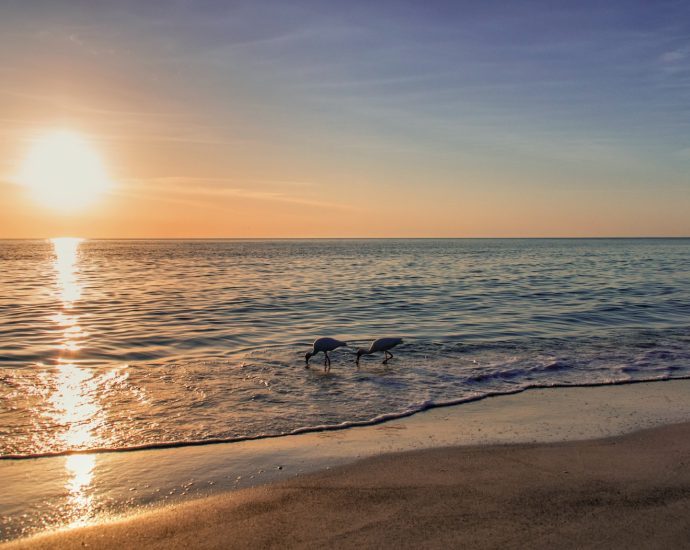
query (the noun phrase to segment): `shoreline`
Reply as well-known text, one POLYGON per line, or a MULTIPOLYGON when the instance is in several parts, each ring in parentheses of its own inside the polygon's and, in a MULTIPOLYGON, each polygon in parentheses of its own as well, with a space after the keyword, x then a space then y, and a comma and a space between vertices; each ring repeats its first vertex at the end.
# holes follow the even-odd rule
POLYGON ((0 475, 7 480, 7 490, 0 498, 0 515, 11 518, 2 526, 6 541, 48 530, 106 523, 122 516, 133 516, 130 521, 195 503, 200 507, 205 500, 238 494, 237 490, 269 484, 267 490, 294 477, 339 467, 368 457, 408 451, 431 450, 445 447, 480 448, 509 444, 548 444, 615 436, 659 426, 690 422, 690 380, 667 380, 634 384, 540 389, 489 398, 453 406, 433 408, 415 415, 375 425, 234 443, 117 453, 66 456, 14 461, 0 461, 0 475), (33 509, 37 521, 17 520, 28 508, 33 509))
POLYGON ((1 545, 8 550, 94 547, 112 549, 127 547, 154 549, 199 548, 351 548, 370 547, 393 548, 445 548, 459 545, 475 548, 577 548, 590 547, 625 548, 638 547, 679 548, 686 544, 690 536, 690 421, 602 439, 545 443, 488 445, 434 448, 375 456, 350 464, 266 486, 196 500, 109 523, 41 535, 1 545))
POLYGON ((674 378, 668 378, 614 381, 605 383, 588 383, 541 385, 534 385, 510 391, 493 392, 446 402, 426 404, 415 409, 394 413, 387 413, 369 420, 347 421, 339 424, 301 427, 286 433, 252 435, 226 438, 214 438, 198 440, 174 441, 136 445, 125 447, 100 447, 59 451, 50 451, 31 454, 11 454, 0 455, 0 460, 28 460, 81 455, 163 450, 231 444, 265 440, 271 440, 309 434, 315 434, 369 427, 404 419, 433 410, 460 406, 491 399, 512 396, 537 390, 546 390, 592 388, 680 381, 690 381, 690 376, 681 376, 674 378))

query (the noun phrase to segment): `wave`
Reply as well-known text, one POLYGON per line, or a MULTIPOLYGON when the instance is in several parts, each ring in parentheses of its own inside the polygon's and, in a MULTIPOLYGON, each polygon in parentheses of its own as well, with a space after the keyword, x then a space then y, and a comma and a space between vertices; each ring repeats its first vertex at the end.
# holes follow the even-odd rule
POLYGON ((613 380, 601 382, 559 383, 558 382, 533 384, 511 390, 488 392, 484 394, 442 401, 426 401, 413 405, 402 411, 382 414, 367 420, 344 421, 336 424, 327 424, 301 427, 290 431, 279 433, 266 433, 234 437, 170 441, 118 447, 102 447, 21 454, 10 454, 0 455, 0 460, 25 460, 76 455, 103 453, 118 453, 224 444, 288 437, 303 434, 344 430, 359 427, 373 426, 394 420, 405 418, 435 408, 455 406, 476 402, 491 398, 520 394, 526 391, 544 389, 597 387, 616 386, 682 380, 690 380, 690 375, 675 376, 662 375, 645 379, 623 380, 613 380))
POLYGON ((3 407, 0 429, 0 458, 26 458, 74 453, 111 452, 230 442, 371 424, 441 406, 537 387, 656 380, 690 374, 690 281, 682 275, 690 270, 689 240, 625 241, 492 240, 278 241, 85 241, 69 251, 47 242, 0 242, 2 302, 0 308, 0 397, 3 407), (376 335, 405 337, 389 370, 370 357, 355 371, 353 352, 336 351, 332 373, 304 369, 304 354, 315 337, 335 335, 355 346, 376 335))

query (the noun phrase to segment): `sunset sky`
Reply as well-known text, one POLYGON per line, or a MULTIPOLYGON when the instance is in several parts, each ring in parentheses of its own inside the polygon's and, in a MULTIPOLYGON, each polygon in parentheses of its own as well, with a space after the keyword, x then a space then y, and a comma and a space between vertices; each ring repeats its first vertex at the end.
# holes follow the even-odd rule
POLYGON ((690 236, 690 2, 650 2, 295 2, 3 0, 0 6, 0 237, 263 237, 690 236), (83 182, 99 179, 100 162, 107 182, 82 205, 83 182), (75 137, 73 159, 69 140, 50 145, 55 134, 75 137), (71 161, 64 170, 46 160, 71 161), (39 182, 32 189, 28 174, 39 182))

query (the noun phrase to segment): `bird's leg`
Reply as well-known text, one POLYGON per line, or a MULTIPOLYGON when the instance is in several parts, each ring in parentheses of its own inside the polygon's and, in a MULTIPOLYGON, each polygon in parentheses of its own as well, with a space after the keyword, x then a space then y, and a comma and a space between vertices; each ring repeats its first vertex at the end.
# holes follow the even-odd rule
POLYGON ((330 366, 330 359, 328 355, 328 352, 324 352, 325 359, 324 360, 324 367, 329 366, 330 366))
POLYGON ((388 360, 392 358, 394 356, 388 351, 384 351, 384 359, 383 364, 387 364, 388 360))

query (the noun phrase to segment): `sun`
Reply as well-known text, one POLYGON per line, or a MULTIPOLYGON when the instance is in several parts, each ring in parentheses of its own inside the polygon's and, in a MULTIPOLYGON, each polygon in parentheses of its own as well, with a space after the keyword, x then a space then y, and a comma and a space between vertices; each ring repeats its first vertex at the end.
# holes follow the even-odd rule
POLYGON ((55 130, 43 134, 33 141, 17 175, 17 181, 27 187, 32 197, 43 206, 66 213, 81 210, 95 202, 112 185, 98 153, 87 139, 78 133, 67 130, 55 130))

